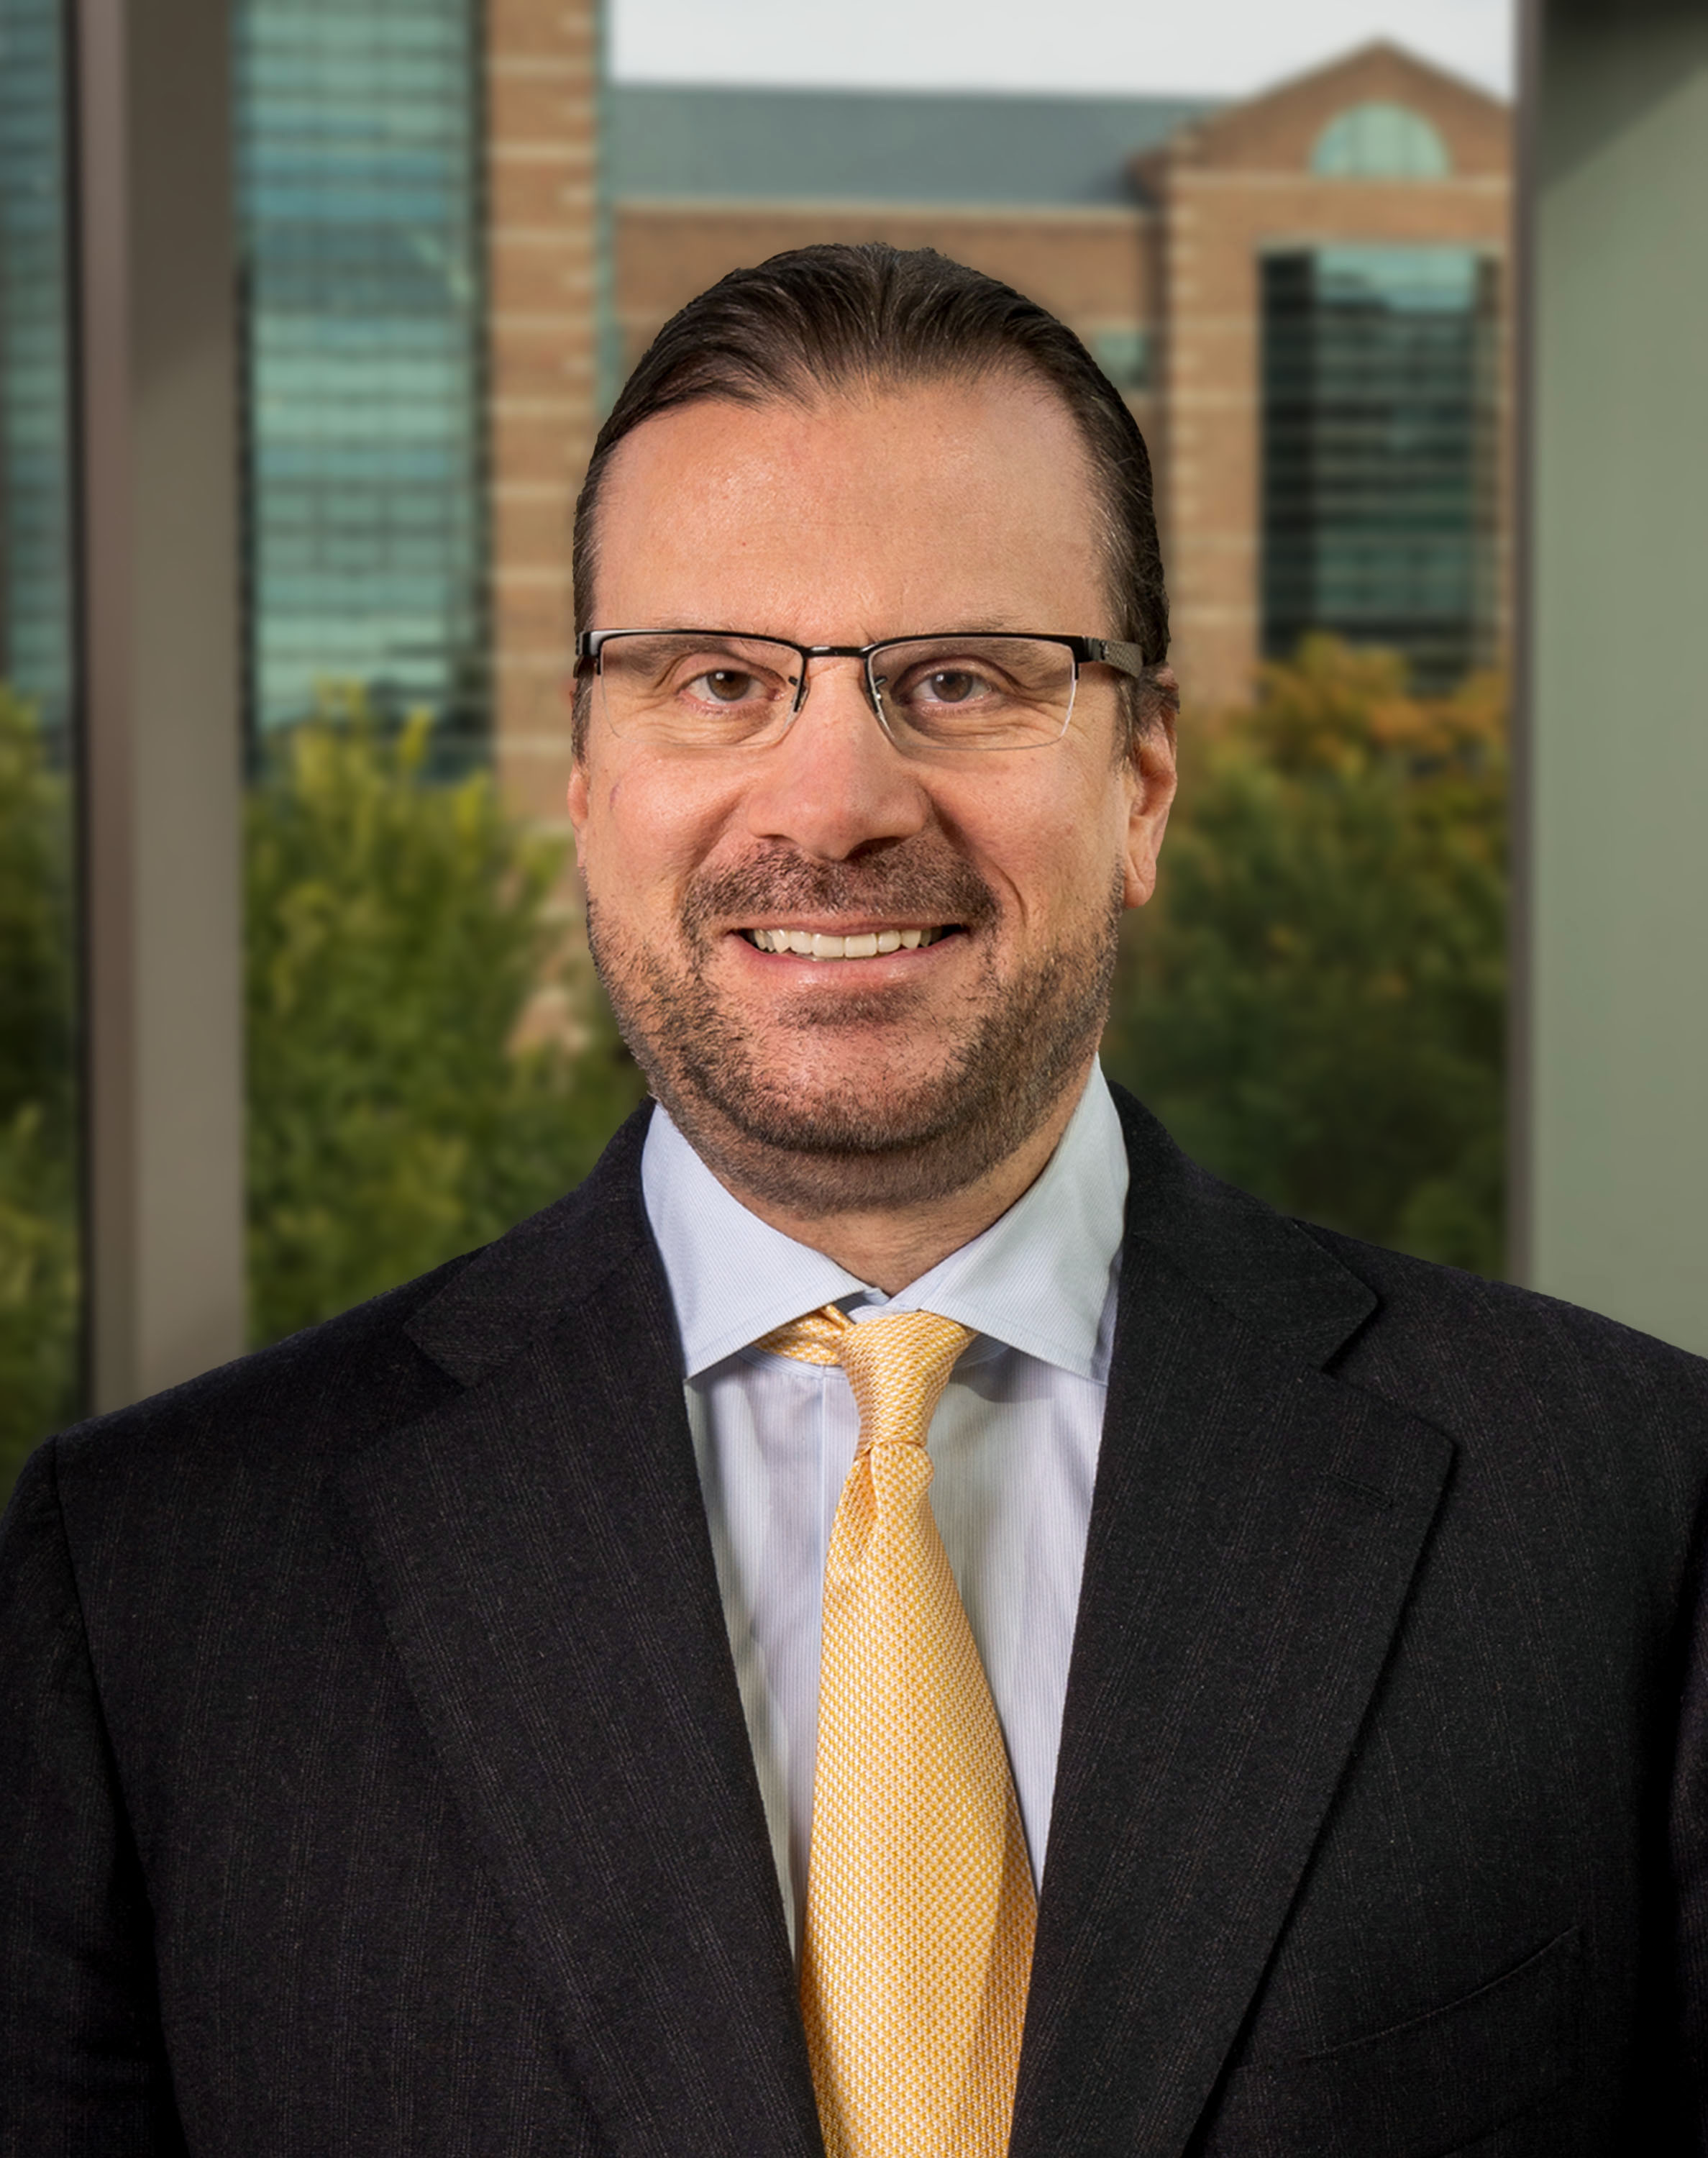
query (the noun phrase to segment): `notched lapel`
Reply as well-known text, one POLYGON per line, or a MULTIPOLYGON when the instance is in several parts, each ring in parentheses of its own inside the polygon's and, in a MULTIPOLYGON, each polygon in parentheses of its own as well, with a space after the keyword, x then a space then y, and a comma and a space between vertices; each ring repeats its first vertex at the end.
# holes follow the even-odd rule
MULTIPOLYGON (((445 1319, 446 1360, 481 1374, 458 1402, 359 1457, 345 1478, 373 1581, 408 1680, 489 1868, 613 2151, 808 2154, 821 2149, 781 1903, 726 1642, 682 1396, 668 1293, 645 1234, 630 1233, 613 1266, 611 1238, 601 1236, 591 1293, 565 1296, 576 1276, 573 1236, 551 1253, 554 1309, 480 1334, 466 1288, 445 1319)), ((435 1349, 433 1319, 416 1336, 435 1349)))
POLYGON ((1179 2158, 1211 2092, 1280 1933, 1379 1680, 1448 1472, 1453 1447, 1439 1432, 1322 1375, 1300 1340, 1326 1358, 1372 1306, 1371 1294, 1289 1224, 1256 1209, 1251 1237, 1272 1242, 1267 1267, 1250 1252, 1219 1286, 1163 1256, 1192 1248, 1164 1219, 1135 1220, 1124 1259, 1122 1309, 1063 1732, 1013 2145, 1014 2158, 1179 2158), (1280 1304, 1287 1324, 1266 1331, 1236 1315, 1249 1290, 1280 1304), (1310 1244, 1287 1289, 1286 1239, 1310 1244))

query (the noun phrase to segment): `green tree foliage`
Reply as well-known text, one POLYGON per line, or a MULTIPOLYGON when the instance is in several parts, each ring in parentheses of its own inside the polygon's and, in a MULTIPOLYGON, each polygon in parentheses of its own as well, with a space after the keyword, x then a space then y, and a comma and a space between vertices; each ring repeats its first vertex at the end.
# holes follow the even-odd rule
POLYGON ((584 963, 577 973, 554 896, 563 871, 563 848, 508 818, 483 772, 448 787, 428 782, 424 720, 387 739, 352 698, 343 709, 292 731, 275 770, 250 793, 246 859, 251 1333, 257 1342, 278 1338, 486 1241, 578 1181, 642 1088, 584 963))
POLYGON ((75 1411, 79 1349, 74 1030, 75 1020, 70 808, 65 778, 49 767, 34 713, 0 688, 0 1500, 32 1443, 75 1411))
POLYGON ((1311 638, 1293 663, 1267 668, 1257 700, 1189 747, 1157 900, 1130 926, 1106 1060, 1205 1165, 1288 1211, 1391 1246, 1494 1274, 1501 1267, 1506 772, 1499 686, 1484 677, 1445 700, 1408 696, 1398 658, 1311 638))

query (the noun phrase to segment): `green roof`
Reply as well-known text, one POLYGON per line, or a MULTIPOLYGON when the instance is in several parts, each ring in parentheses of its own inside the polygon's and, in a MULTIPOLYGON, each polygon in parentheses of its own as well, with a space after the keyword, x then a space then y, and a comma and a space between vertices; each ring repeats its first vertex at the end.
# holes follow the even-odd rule
POLYGON ((1041 207, 1132 203, 1135 194, 1125 165, 1136 152, 1158 145, 1178 126, 1219 109, 1220 100, 809 90, 617 83, 607 90, 609 181, 616 200, 649 198, 978 204, 1041 207))

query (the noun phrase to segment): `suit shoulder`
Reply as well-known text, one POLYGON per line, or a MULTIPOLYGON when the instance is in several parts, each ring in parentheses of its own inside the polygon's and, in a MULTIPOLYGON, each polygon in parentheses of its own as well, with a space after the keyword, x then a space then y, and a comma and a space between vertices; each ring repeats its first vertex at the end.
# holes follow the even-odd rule
POLYGON ((1339 1375, 1382 1392, 1401 1392, 1425 1415, 1450 1425, 1496 1417, 1551 1419, 1557 1427, 1603 1428, 1610 1437, 1639 1427, 1672 1437, 1694 1455, 1708 1458, 1708 1360, 1606 1316, 1535 1291, 1391 1251, 1309 1223, 1298 1226, 1376 1293, 1378 1308, 1343 1356, 1339 1375))
POLYGON ((52 1441, 61 1480, 99 1479, 111 1465, 199 1462, 211 1469, 223 1456, 239 1456, 253 1464, 270 1455, 313 1458, 344 1450, 404 1420, 425 1413, 457 1387, 408 1336, 408 1321, 458 1278, 479 1253, 472 1252, 300 1332, 133 1404, 71 1427, 52 1441))
POLYGON ((458 1397, 498 1351, 507 1351, 565 1306, 568 1285, 581 1285, 634 1237, 646 1115, 637 1113, 618 1131, 586 1181, 495 1240, 324 1322, 129 1407, 73 1427, 50 1440, 52 1477, 71 1518, 117 1522, 132 1508, 191 1510, 208 1517, 230 1502, 249 1509, 293 1503, 341 1459, 458 1397))

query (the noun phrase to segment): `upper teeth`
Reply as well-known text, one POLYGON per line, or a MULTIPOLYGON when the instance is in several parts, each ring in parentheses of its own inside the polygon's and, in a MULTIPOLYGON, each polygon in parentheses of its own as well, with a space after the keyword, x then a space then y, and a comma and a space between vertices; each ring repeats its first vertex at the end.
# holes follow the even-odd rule
POLYGON ((788 952, 817 959, 863 958, 892 953, 900 948, 913 949, 936 942, 947 932, 939 927, 892 930, 842 937, 787 929, 755 929, 746 932, 757 947, 766 952, 788 952))

